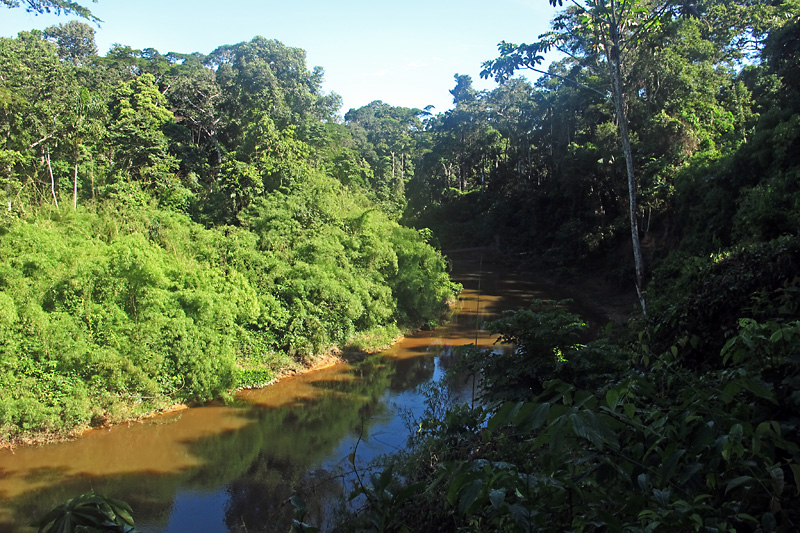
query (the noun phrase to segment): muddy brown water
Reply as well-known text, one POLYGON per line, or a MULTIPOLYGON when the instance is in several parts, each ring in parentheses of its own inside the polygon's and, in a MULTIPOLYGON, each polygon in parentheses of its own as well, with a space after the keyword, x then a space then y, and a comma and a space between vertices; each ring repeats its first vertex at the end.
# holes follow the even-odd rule
POLYGON ((240 392, 234 405, 194 408, 135 423, 95 430, 74 441, 0 451, 0 531, 33 531, 28 526, 50 508, 88 490, 124 500, 132 506, 138 530, 149 532, 288 531, 294 511, 287 501, 295 493, 302 495, 308 506, 307 522, 327 528, 341 511, 338 503, 350 493, 353 476, 349 456, 355 451, 355 465, 364 470, 374 458, 404 447, 411 432, 409 421, 422 416, 427 398, 436 397, 435 403, 472 401, 473 387, 468 378, 440 384, 446 367, 454 361, 453 347, 469 343, 493 347, 494 339, 476 325, 506 309, 518 308, 534 298, 547 298, 546 289, 526 277, 505 272, 500 266, 482 260, 476 252, 458 260, 453 277, 465 286, 450 322, 436 329, 412 334, 387 350, 356 364, 341 364, 289 378, 264 389, 240 392))

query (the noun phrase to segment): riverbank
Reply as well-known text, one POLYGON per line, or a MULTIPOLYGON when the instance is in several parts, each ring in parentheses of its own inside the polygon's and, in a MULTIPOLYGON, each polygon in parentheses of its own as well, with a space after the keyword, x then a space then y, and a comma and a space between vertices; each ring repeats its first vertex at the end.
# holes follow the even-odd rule
MULTIPOLYGON (((187 409, 226 402, 225 397, 198 404, 189 404, 178 402, 170 402, 166 397, 161 399, 153 398, 149 399, 148 406, 144 407, 142 401, 126 403, 120 402, 117 414, 105 413, 96 415, 90 420, 65 432, 39 432, 17 435, 12 439, 0 441, 0 450, 12 450, 23 447, 38 446, 54 443, 65 442, 80 438, 93 431, 106 430, 116 426, 135 423, 141 423, 187 409)), ((283 359, 291 362, 275 370, 274 377, 262 383, 242 386, 230 392, 229 398, 233 398, 239 391, 262 389, 276 384, 282 381, 309 373, 323 370, 339 364, 352 363, 362 359, 371 354, 385 350, 405 338, 397 328, 387 328, 382 332, 373 331, 360 337, 350 345, 344 348, 334 347, 321 354, 302 362, 291 360, 287 355, 283 359)))
MULTIPOLYGON (((410 431, 405 420, 422 418, 427 408, 427 383, 436 382, 454 361, 453 346, 474 343, 483 348, 495 348, 495 338, 482 329, 485 321, 537 299, 560 299, 565 294, 551 294, 535 276, 490 260, 481 267, 479 258, 477 264, 458 265, 452 277, 465 287, 452 309, 452 320, 441 326, 411 332, 378 357, 364 357, 363 351, 331 352, 307 365, 292 368, 266 388, 238 391, 236 404, 213 403, 201 409, 180 407, 180 412, 97 429, 78 439, 52 446, 29 447, 0 455, 0 467, 6 474, 0 490, 7 496, 7 524, 30 524, 31 508, 49 508, 89 489, 128 502, 135 510, 137 523, 147 531, 172 531, 197 530, 189 524, 201 514, 205 531, 228 531, 228 524, 246 524, 248 529, 259 530, 280 520, 282 525, 274 530, 287 530, 292 519, 291 510, 279 505, 299 490, 311 509, 326 509, 319 501, 339 494, 341 468, 349 469, 348 456, 358 444, 359 466, 373 456, 403 447, 410 431), (330 490, 317 486, 321 479, 335 479, 330 490), (202 509, 197 507, 198 493, 215 495, 199 499, 202 509), (57 473, 43 479, 41 472, 57 473), (347 363, 363 357, 363 363, 347 363)), ((469 404, 473 395, 469 383, 460 379, 445 388, 436 387, 445 397, 469 404)), ((309 516, 310 523, 325 524, 325 518, 309 516)))
MULTIPOLYGON (((447 252, 449 257, 458 261, 460 268, 472 269, 480 277, 481 269, 511 271, 518 275, 534 280, 554 299, 569 299, 574 301, 579 313, 592 315, 585 317, 603 328, 609 320, 617 327, 623 326, 636 310, 636 291, 622 291, 606 280, 600 272, 570 276, 563 273, 547 269, 523 258, 502 254, 491 248, 472 248, 447 252)), ((10 441, 0 442, 0 450, 72 440, 99 429, 107 429, 118 425, 142 422, 196 406, 171 401, 165 398, 161 400, 150 399, 146 404, 133 402, 119 409, 117 413, 104 413, 66 433, 50 433, 44 432, 19 436, 10 441)), ((404 338, 399 329, 368 333, 344 349, 334 348, 303 363, 294 361, 277 369, 269 381, 241 386, 229 394, 231 399, 238 391, 264 388, 285 380, 311 372, 322 370, 338 364, 356 362, 371 354, 388 348, 404 338)), ((211 403, 224 403, 225 399, 216 399, 211 403)), ((284 360, 289 361, 288 355, 284 360)))
MULTIPOLYGON (((320 358, 262 389, 239 391, 233 404, 219 402, 137 422, 97 429, 73 441, 0 453, 0 470, 5 471, 0 489, 4 495, 5 519, 0 505, 0 530, 16 531, 12 525, 31 523, 35 515, 88 490, 130 503, 141 531, 197 531, 225 531, 235 529, 287 531, 293 519, 291 505, 279 506, 299 490, 311 509, 331 509, 316 502, 340 495, 342 470, 351 470, 348 457, 358 443, 358 465, 362 465, 375 454, 385 453, 405 445, 409 432, 404 419, 409 408, 418 419, 425 410, 427 383, 440 380, 443 369, 453 362, 451 346, 475 342, 475 284, 470 281, 453 308, 452 320, 442 326, 411 331, 382 354, 367 356, 363 352, 350 349, 339 355, 345 362, 337 365, 335 357, 320 358), (329 478, 325 489, 318 485, 329 478)), ((505 308, 504 291, 511 283, 519 294, 530 286, 510 279, 501 284, 484 283, 479 307, 505 308)), ((448 384, 448 391, 469 402, 471 391, 469 383, 448 384)), ((489 348, 495 339, 480 331, 479 346, 489 348)), ((328 523, 309 515, 315 524, 328 523)))

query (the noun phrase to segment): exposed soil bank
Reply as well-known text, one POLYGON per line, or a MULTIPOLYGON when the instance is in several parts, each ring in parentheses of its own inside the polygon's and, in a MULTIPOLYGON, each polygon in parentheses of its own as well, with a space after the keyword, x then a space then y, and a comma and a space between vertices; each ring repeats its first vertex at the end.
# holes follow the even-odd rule
MULTIPOLYGON (((67 433, 35 433, 15 438, 9 442, 0 442, 0 450, 29 446, 35 446, 58 442, 73 440, 93 431, 110 428, 117 425, 141 422, 179 411, 202 405, 220 403, 220 400, 212 400, 203 404, 189 405, 182 403, 169 404, 136 416, 115 418, 105 417, 96 417, 89 423, 74 428, 67 433)), ((244 387, 235 391, 268 387, 280 381, 311 372, 322 370, 341 363, 357 361, 370 354, 389 347, 383 346, 379 349, 367 351, 343 350, 336 348, 330 350, 324 354, 315 357, 310 364, 305 364, 298 363, 279 370, 275 378, 263 385, 252 387, 244 387)), ((392 344, 396 343, 405 337, 399 336, 393 340, 392 344)))

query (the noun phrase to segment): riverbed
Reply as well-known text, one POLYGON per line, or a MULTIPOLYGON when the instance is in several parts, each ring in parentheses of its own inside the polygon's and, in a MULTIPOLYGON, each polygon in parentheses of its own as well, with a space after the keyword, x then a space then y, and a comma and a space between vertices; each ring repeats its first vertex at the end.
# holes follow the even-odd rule
POLYGON ((137 529, 146 532, 287 531, 294 512, 287 500, 299 493, 308 505, 307 521, 326 529, 342 511, 339 504, 349 494, 354 477, 351 456, 358 470, 365 471, 376 457, 405 447, 414 421, 424 414, 427 398, 435 398, 434 404, 473 402, 475 389, 469 378, 443 382, 444 370, 455 361, 454 347, 470 343, 500 349, 482 325, 503 310, 521 307, 532 299, 547 297, 547 289, 525 275, 511 273, 476 252, 458 260, 453 278, 465 286, 447 325, 409 335, 389 349, 353 364, 343 363, 289 378, 263 389, 240 392, 233 405, 212 405, 190 409, 130 424, 94 430, 74 441, 0 451, 0 530, 23 531, 46 510, 88 490, 127 501, 133 508, 137 529))

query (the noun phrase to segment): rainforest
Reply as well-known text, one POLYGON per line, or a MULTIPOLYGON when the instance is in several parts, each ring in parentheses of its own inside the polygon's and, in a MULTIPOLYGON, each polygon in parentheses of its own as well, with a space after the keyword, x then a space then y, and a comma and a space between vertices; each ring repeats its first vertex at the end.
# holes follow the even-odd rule
MULTIPOLYGON (((474 250, 506 272, 547 280, 555 295, 578 294, 579 306, 559 298, 534 298, 482 325, 506 350, 473 344, 457 348, 450 379, 472 376, 478 388, 470 402, 442 402, 442 395, 428 391, 428 410, 410 422, 407 447, 374 463, 354 478, 349 513, 325 527, 307 518, 304 499, 294 497, 292 531, 797 531, 800 527, 800 2, 796 0, 554 0, 551 30, 527 44, 499 43, 496 58, 486 58, 481 76, 498 82, 492 90, 476 90, 470 76, 455 74, 448 111, 395 107, 380 100, 342 113, 339 95, 322 91, 323 69, 307 67, 305 51, 266 37, 220 46, 209 54, 168 52, 117 45, 99 56, 89 9, 55 0, 25 3, 33 10, 73 13, 84 18, 0 39, 0 445, 9 448, 56 440, 151 415, 178 405, 234 402, 238 390, 268 386, 276 378, 342 354, 358 359, 410 332, 439 328, 460 296, 455 250, 474 250), (606 316, 608 325, 582 315, 583 309, 606 316), (543 56, 555 50, 560 58, 545 66, 543 56)), ((93 507, 111 531, 132 531, 131 507, 99 495, 78 496, 39 524, 54 531, 75 508, 93 507)))

